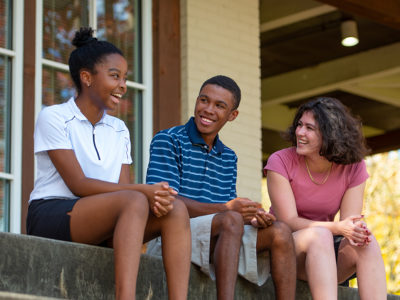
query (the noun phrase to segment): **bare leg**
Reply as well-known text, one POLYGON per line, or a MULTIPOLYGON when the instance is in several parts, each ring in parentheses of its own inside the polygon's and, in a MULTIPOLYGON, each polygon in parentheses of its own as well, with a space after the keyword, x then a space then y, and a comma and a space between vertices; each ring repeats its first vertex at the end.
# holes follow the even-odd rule
POLYGON ((174 208, 165 216, 158 218, 151 214, 146 227, 144 240, 147 241, 160 235, 162 239, 162 253, 167 279, 169 299, 179 300, 187 299, 188 288, 191 260, 191 240, 189 216, 186 207, 183 202, 177 199, 174 203, 174 208))
POLYGON ((78 201, 70 213, 71 219, 70 223, 71 237, 72 241, 91 244, 97 244, 113 236, 113 240, 115 264, 116 299, 135 299, 136 289, 136 283, 144 231, 149 212, 149 208, 147 199, 143 194, 132 191, 122 191, 118 192, 102 194, 82 198, 78 201))
POLYGON ((320 227, 314 227, 297 231, 293 234, 295 242, 295 246, 297 259, 297 270, 298 278, 307 281, 309 285, 313 299, 318 300, 329 300, 327 299, 337 300, 337 284, 336 265, 332 234, 328 229, 320 227))
POLYGON ((384 265, 381 254, 379 245, 373 236, 371 244, 363 247, 352 246, 345 238, 341 243, 338 255, 338 277, 340 282, 345 280, 356 271, 360 298, 364 300, 374 299, 375 300, 382 300, 387 298, 386 278, 384 265))
POLYGON ((281 300, 285 299, 286 300, 295 299, 296 283, 296 259, 292 234, 290 228, 285 224, 281 222, 274 222, 273 225, 264 229, 259 229, 257 239, 257 251, 258 253, 266 251, 270 251, 271 270, 271 274, 275 285, 276 299, 281 300))
POLYGON ((219 300, 230 299, 234 299, 234 293, 238 269, 239 255, 241 243, 241 239, 243 234, 243 218, 239 213, 232 211, 228 211, 220 214, 216 214, 212 221, 211 230, 211 239, 210 252, 213 257, 213 262, 215 267, 217 291, 217 297, 219 300))

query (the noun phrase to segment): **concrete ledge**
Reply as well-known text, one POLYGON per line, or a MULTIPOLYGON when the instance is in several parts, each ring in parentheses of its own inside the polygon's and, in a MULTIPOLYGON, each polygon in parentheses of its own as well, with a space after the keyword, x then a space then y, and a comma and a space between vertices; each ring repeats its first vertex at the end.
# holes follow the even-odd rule
POLYGON ((0 300, 59 300, 63 298, 53 298, 41 296, 28 295, 24 294, 16 293, 4 292, 0 292, 0 300))
MULTIPOLYGON (((111 249, 74 243, 65 242, 29 236, 6 233, 0 233, 0 247, 1 251, 0 268, 0 291, 15 293, 31 295, 27 298, 4 298, 0 293, 0 299, 43 299, 43 297, 51 297, 66 299, 114 299, 114 281, 113 250, 111 249), (33 295, 42 297, 36 298, 33 295)), ((137 299, 167 299, 167 289, 165 275, 160 258, 142 255, 137 286, 137 299)), ((211 300, 216 299, 215 283, 202 273, 196 266, 192 266, 191 273, 188 299, 198 299, 211 300)), ((271 300, 275 299, 272 279, 268 280, 264 286, 258 287, 239 277, 236 288, 236 299, 260 299, 271 300)), ((296 300, 312 300, 307 283, 297 281, 296 300)), ((339 299, 348 300, 359 299, 356 289, 339 287, 339 299)), ((400 300, 399 296, 388 295, 389 300, 400 300)))

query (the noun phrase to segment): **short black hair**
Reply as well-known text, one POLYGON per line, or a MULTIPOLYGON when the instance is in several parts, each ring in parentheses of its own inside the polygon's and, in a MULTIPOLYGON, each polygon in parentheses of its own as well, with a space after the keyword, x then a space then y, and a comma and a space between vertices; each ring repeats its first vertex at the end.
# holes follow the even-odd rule
POLYGON ((202 85, 200 89, 200 92, 206 85, 210 84, 217 85, 231 92, 233 96, 234 102, 234 108, 232 109, 237 109, 239 106, 241 98, 241 91, 239 87, 235 81, 231 78, 223 75, 217 75, 206 80, 202 85))
POLYGON ((326 97, 318 97, 300 106, 295 116, 292 124, 288 129, 285 136, 295 147, 297 143, 295 132, 300 119, 305 112, 312 112, 317 123, 322 136, 322 145, 320 151, 320 155, 324 157, 329 161, 339 164, 350 164, 359 162, 370 152, 365 143, 365 139, 362 133, 362 126, 360 118, 352 115, 349 109, 336 98, 326 97))
POLYGON ((95 73, 95 65, 103 60, 105 56, 112 54, 118 54, 123 56, 122 51, 111 43, 106 41, 99 41, 97 38, 93 37, 93 29, 89 27, 82 27, 80 30, 75 32, 75 36, 71 43, 77 48, 71 52, 69 59, 69 68, 72 79, 78 91, 78 95, 81 91, 80 72, 82 69, 86 69, 92 73, 95 73))

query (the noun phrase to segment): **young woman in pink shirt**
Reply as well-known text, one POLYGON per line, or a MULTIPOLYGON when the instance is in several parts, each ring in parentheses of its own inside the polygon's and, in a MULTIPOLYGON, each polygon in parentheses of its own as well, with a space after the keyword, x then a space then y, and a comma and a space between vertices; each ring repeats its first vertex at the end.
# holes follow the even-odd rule
POLYGON ((271 210, 279 220, 286 222, 292 229, 294 238, 297 258, 297 278, 308 281, 313 299, 337 299, 337 284, 345 281, 356 272, 361 299, 386 299, 386 282, 384 265, 378 243, 368 228, 361 215, 365 185, 368 175, 363 157, 368 153, 361 130, 361 123, 351 115, 347 108, 338 100, 333 98, 321 97, 300 106, 292 124, 287 133, 287 137, 294 146, 278 151, 271 155, 264 169, 267 176, 268 190, 272 205, 271 210), (339 220, 334 219, 337 212, 341 212, 339 220))

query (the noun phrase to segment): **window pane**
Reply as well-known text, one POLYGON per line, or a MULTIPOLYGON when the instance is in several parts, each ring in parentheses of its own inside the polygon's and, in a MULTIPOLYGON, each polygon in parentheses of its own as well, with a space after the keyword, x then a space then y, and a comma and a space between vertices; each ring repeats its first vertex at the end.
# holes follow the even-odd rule
POLYGON ((0 181, 0 231, 6 232, 9 231, 9 188, 10 186, 9 181, 3 179, 1 180, 0 181))
POLYGON ((43 57, 47 59, 67 64, 68 60, 69 54, 73 49, 71 42, 74 36, 76 30, 83 26, 88 26, 88 0, 43 0, 43 57))
POLYGON ((60 71, 49 67, 43 66, 43 89, 42 93, 43 97, 42 104, 46 106, 65 102, 71 97, 75 96, 75 88, 71 78, 69 72, 60 71))
POLYGON ((128 79, 137 82, 142 82, 141 47, 140 48, 141 38, 140 1, 136 0, 97 0, 97 12, 98 16, 97 27, 97 37, 100 39, 109 41, 121 49, 128 62, 128 79))
POLYGON ((11 62, 9 57, 5 56, 0 56, 0 172, 10 172, 10 108, 10 89, 11 67, 11 62))
POLYGON ((131 182, 139 183, 143 183, 142 172, 142 135, 142 92, 134 89, 128 89, 128 90, 115 111, 109 112, 110 115, 113 115, 123 120, 128 128, 130 133, 132 149, 131 156, 132 154, 133 163, 131 166, 131 182))
POLYGON ((11 49, 11 33, 12 35, 11 29, 12 29, 11 25, 12 19, 11 0, 0 0, 0 47, 5 48, 11 49))

